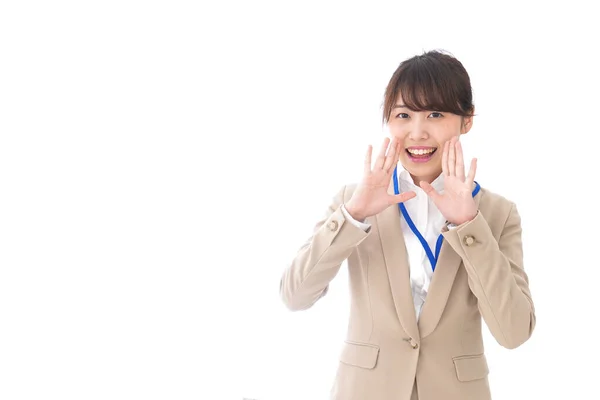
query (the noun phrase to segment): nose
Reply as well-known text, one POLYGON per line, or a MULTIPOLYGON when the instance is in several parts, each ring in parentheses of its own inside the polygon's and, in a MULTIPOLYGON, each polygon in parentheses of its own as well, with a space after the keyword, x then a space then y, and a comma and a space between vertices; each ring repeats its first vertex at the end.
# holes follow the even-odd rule
POLYGON ((415 142, 421 140, 428 138, 428 134, 424 123, 418 119, 414 119, 409 129, 408 138, 415 142))

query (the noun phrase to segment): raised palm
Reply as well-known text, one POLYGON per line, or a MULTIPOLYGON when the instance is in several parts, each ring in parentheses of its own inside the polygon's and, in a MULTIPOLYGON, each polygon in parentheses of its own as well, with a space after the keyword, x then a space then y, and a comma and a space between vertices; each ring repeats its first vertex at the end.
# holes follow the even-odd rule
POLYGON ((457 137, 453 137, 452 139, 444 144, 442 159, 442 169, 444 176, 444 191, 440 194, 428 183, 424 181, 419 182, 421 187, 432 199, 437 208, 448 221, 457 225, 471 220, 477 215, 477 209, 476 204, 472 196, 473 185, 476 171, 477 159, 472 159, 468 175, 465 178, 465 172, 462 147, 457 137))
POLYGON ((383 143, 379 154, 373 167, 371 159, 372 147, 369 145, 364 162, 364 173, 361 181, 354 192, 352 197, 345 206, 354 219, 363 220, 368 217, 379 213, 388 207, 395 204, 406 201, 416 196, 415 192, 411 191, 402 193, 398 195, 392 195, 388 193, 389 186, 393 171, 398 162, 401 149, 400 142, 395 138, 390 141, 387 137, 383 143))

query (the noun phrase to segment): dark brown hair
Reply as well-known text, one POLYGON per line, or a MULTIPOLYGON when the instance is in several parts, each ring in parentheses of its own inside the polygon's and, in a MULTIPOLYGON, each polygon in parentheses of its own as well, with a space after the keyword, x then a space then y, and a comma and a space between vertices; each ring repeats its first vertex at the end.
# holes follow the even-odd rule
POLYGON ((469 76, 461 62, 451 55, 438 50, 434 50, 413 57, 402 62, 396 70, 390 80, 385 91, 383 110, 383 122, 388 124, 391 112, 400 93, 404 103, 411 111, 423 111, 427 110, 448 112, 462 116, 473 116, 474 106, 472 102, 472 90, 469 76))

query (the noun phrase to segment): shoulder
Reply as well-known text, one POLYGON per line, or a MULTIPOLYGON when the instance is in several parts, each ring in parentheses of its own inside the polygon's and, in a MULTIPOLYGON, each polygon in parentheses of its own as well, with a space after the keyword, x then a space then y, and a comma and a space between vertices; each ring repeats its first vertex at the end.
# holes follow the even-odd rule
POLYGON ((514 205, 513 201, 493 191, 482 186, 480 192, 481 199, 481 203, 489 206, 505 208, 507 207, 510 208, 514 205))
POLYGON ((352 196, 358 185, 358 183, 354 182, 352 183, 348 183, 344 185, 343 186, 340 190, 338 194, 342 202, 347 202, 352 196))
POLYGON ((353 183, 341 184, 336 185, 337 190, 334 195, 329 199, 331 199, 330 207, 329 205, 330 210, 334 210, 338 208, 341 204, 345 204, 349 200, 350 200, 357 186, 357 183, 353 183))
POLYGON ((349 201, 352 196, 358 185, 358 183, 354 182, 350 183, 349 183, 344 186, 344 201, 349 201))
POLYGON ((504 225, 512 213, 516 213, 516 204, 511 200, 497 193, 483 187, 481 186, 479 208, 480 211, 488 222, 493 222, 504 225))

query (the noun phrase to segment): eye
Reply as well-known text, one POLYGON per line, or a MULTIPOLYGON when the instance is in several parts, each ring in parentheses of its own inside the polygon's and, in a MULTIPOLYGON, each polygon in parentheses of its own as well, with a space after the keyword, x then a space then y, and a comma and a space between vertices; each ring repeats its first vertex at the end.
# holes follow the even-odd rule
POLYGON ((441 113, 437 112, 433 112, 429 115, 432 116, 434 117, 432 118, 440 118, 444 116, 441 113))
POLYGON ((409 115, 405 113, 400 113, 395 117, 397 118, 404 119, 409 118, 409 115))

